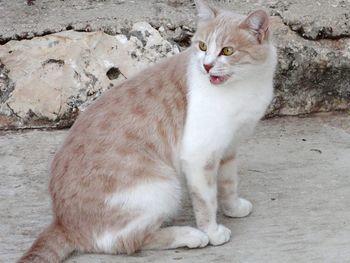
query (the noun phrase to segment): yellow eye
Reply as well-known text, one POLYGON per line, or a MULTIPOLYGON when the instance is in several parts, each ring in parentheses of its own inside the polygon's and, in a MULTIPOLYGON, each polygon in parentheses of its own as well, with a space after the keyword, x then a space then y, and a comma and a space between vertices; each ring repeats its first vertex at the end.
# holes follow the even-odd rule
POLYGON ((224 47, 221 52, 221 54, 226 55, 224 56, 229 56, 233 54, 234 53, 234 49, 231 47, 224 47))
POLYGON ((204 42, 200 41, 199 44, 199 49, 203 51, 206 51, 207 50, 207 46, 204 42))

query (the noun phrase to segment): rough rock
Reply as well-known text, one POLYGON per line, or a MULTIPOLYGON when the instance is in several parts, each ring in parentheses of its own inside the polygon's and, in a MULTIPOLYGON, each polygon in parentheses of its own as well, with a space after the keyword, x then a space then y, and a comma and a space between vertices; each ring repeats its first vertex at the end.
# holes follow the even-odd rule
POLYGON ((304 38, 313 40, 320 39, 337 39, 350 36, 350 0, 335 0, 331 1, 325 0, 312 1, 298 0, 292 1, 278 1, 275 3, 270 3, 269 6, 272 10, 273 14, 280 16, 285 24, 289 26, 292 30, 297 32, 304 38))
POLYGON ((292 31, 280 21, 282 19, 276 17, 273 21, 272 26, 274 34, 275 43, 278 49, 279 61, 275 79, 275 98, 268 111, 268 116, 285 115, 291 115, 308 114, 308 113, 350 109, 350 38, 339 39, 337 40, 324 39, 317 41, 311 41, 301 38, 297 33, 292 31))
POLYGON ((67 31, 23 41, 11 41, 0 48, 0 56, 1 60, 0 69, 0 113, 2 117, 0 124, 6 128, 15 117, 17 122, 11 124, 20 127, 45 126, 69 126, 78 112, 83 109, 104 91, 148 65, 157 61, 161 58, 173 55, 179 51, 177 46, 163 39, 158 32, 147 23, 141 22, 135 24, 127 35, 120 34, 113 37, 102 32, 85 33, 72 31, 67 31))

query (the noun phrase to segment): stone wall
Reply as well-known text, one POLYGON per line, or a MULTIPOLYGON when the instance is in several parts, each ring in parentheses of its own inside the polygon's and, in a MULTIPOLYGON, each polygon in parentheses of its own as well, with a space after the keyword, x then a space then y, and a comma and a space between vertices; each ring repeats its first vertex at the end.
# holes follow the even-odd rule
MULTIPOLYGON (((0 2, 0 9, 6 10, 0 29, 0 123, 0 129, 10 129, 40 127, 69 127, 74 121, 78 113, 83 110, 104 91, 134 74, 149 64, 177 53, 188 46, 195 27, 195 10, 191 1, 139 1, 135 7, 135 1, 81 0, 73 1, 80 9, 75 10, 71 2, 43 1, 35 0, 34 5, 28 6, 23 3, 0 2), (46 30, 41 19, 35 24, 27 18, 31 14, 34 22, 39 14, 46 23, 46 30), (14 15, 21 12, 25 15, 16 20, 14 15), (67 16, 64 9, 78 16, 67 16), (58 13, 55 21, 49 20, 58 13), (142 19, 149 22, 137 22, 142 19)), ((269 1, 262 2, 256 1, 217 1, 213 3, 245 13, 262 6, 272 14, 272 28, 279 55, 279 63, 275 79, 275 97, 266 116, 295 115, 326 111, 345 110, 350 109, 350 48, 349 17, 350 3, 345 1, 317 1, 312 4, 299 1, 269 1)))
POLYGON ((0 120, 0 128, 35 127, 67 127, 71 125, 79 112, 83 110, 104 91, 116 85, 148 65, 156 62, 160 59, 171 56, 179 52, 178 46, 162 38, 159 32, 146 22, 139 22, 134 24, 131 30, 126 34, 120 34, 112 36, 100 31, 94 32, 78 32, 70 30, 35 38, 31 40, 11 41, 1 47, 0 52, 0 79, 1 97, 0 112, 2 116, 0 120))

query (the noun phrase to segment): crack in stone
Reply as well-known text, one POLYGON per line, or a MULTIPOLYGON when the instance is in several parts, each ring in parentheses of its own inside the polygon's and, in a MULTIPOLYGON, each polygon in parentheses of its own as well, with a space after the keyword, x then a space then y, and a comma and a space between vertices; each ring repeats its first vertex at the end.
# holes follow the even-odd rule
POLYGON ((305 33, 305 27, 301 24, 289 23, 278 10, 274 9, 273 8, 271 15, 272 16, 280 17, 281 18, 281 22, 291 30, 304 39, 312 41, 316 41, 324 39, 333 40, 346 39, 350 38, 350 34, 344 33, 342 33, 338 35, 333 35, 331 34, 333 30, 332 27, 329 27, 323 26, 318 29, 318 33, 316 37, 313 37, 305 33))
POLYGON ((15 116, 22 121, 23 121, 23 118, 17 114, 14 110, 15 109, 12 109, 10 105, 7 103, 6 104, 6 105, 9 109, 11 113, 11 114, 15 116))
POLYGON ((307 34, 306 35, 305 29, 303 25, 291 24, 289 24, 282 19, 282 21, 285 25, 289 27, 290 30, 296 33, 301 37, 304 39, 312 41, 316 41, 324 39, 333 40, 346 39, 350 38, 350 35, 346 34, 335 35, 331 35, 331 33, 333 29, 330 27, 321 27, 318 31, 317 37, 313 37, 307 34))

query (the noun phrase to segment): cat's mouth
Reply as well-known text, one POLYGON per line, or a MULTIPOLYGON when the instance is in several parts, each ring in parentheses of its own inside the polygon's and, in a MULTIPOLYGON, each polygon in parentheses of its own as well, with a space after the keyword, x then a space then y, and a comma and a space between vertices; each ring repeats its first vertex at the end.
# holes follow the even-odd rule
POLYGON ((217 85, 222 84, 227 81, 227 79, 230 77, 226 76, 222 76, 210 75, 210 80, 211 84, 217 85))

